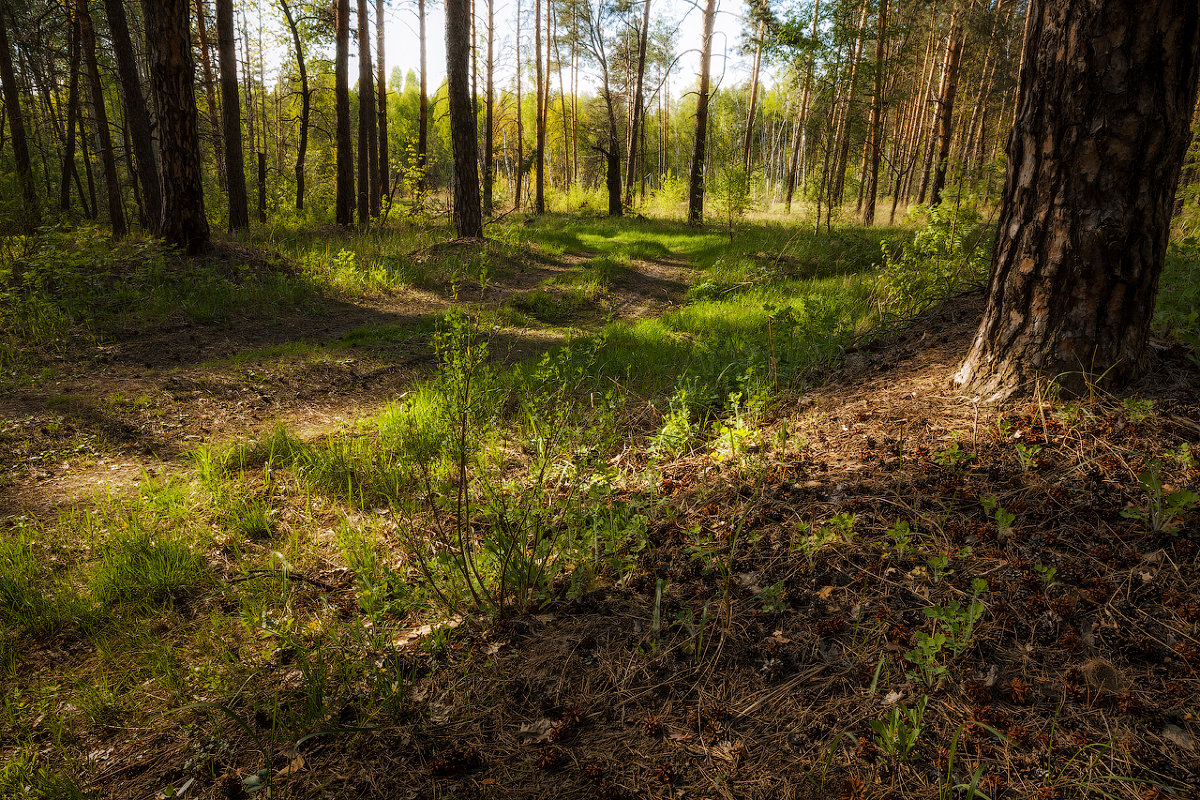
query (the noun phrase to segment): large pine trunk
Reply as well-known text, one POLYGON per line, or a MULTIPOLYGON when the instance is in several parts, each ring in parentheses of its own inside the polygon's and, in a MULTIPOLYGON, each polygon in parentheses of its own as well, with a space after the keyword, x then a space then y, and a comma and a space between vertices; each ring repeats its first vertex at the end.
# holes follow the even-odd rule
POLYGON ((187 0, 143 0, 152 90, 157 117, 161 157, 162 203, 160 233, 167 241, 193 253, 206 249, 209 241, 209 225, 205 214, 197 117, 194 89, 195 73, 190 36, 190 18, 187 0))
POLYGON ((245 177, 237 68, 237 40, 235 34, 232 0, 216 0, 216 14, 222 114, 222 126, 224 130, 226 178, 229 208, 228 229, 232 231, 249 227, 248 200, 245 177))
POLYGON ((694 225, 702 224, 703 216, 704 169, 709 99, 710 67, 716 0, 707 0, 705 11, 695 129, 692 157, 689 176, 689 204, 688 223, 694 225))
POLYGON ((1098 380, 1116 386, 1135 378, 1144 369, 1148 329, 1166 252, 1173 198, 1187 142, 1200 62, 1200 8, 1194 0, 1034 0, 1029 11, 1027 42, 1021 69, 1019 110, 1008 148, 1008 167, 983 321, 954 381, 973 394, 996 399, 1029 387, 1040 378, 1055 380, 1068 391, 1079 391, 1098 380))
POLYGON ((475 120, 472 110, 470 91, 471 18, 469 0, 447 0, 445 9, 448 99, 454 168, 453 193, 453 220, 457 237, 482 237, 483 233, 477 165, 478 161, 475 120))
POLYGON ((354 171, 350 121, 348 71, 349 45, 349 20, 350 0, 336 0, 335 44, 335 106, 336 128, 336 201, 335 216, 337 224, 345 227, 352 226, 355 206, 354 191, 354 171))
POLYGON ((135 158, 135 165, 145 207, 147 226, 151 234, 158 234, 163 200, 157 156, 153 144, 150 118, 135 57, 124 7, 121 0, 105 0, 105 8, 117 69, 126 121, 135 158))

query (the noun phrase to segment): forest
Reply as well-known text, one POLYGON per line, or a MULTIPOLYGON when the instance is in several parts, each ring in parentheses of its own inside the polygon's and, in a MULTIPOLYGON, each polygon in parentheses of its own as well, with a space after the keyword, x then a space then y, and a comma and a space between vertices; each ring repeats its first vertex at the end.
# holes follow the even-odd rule
POLYGON ((85 0, 0 0, 0 798, 677 798, 1159 800, 1195 798, 1200 780, 1200 5, 1190 0, 85 0))

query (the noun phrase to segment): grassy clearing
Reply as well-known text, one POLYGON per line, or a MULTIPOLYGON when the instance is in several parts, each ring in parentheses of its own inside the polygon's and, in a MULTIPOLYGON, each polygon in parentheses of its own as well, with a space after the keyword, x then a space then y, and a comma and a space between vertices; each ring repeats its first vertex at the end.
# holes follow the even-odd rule
MULTIPOLYGON (((734 239, 671 221, 548 219, 499 229, 492 252, 438 251, 420 233, 359 238, 353 250, 301 233, 273 232, 270 245, 304 266, 297 302, 462 283, 518 269, 518 261, 582 256, 576 269, 509 304, 515 313, 557 325, 629 275, 635 261, 686 260, 698 271, 680 306, 656 318, 609 324, 528 361, 506 366, 492 358, 499 313, 456 309, 413 326, 364 326, 320 347, 290 342, 237 358, 290 359, 356 346, 381 352, 429 336, 439 368, 380 413, 314 439, 279 426, 237 446, 199 446, 185 475, 50 522, 16 524, 0 545, 0 668, 5 679, 1 792, 84 797, 111 767, 88 756, 111 743, 133 764, 145 738, 176 728, 171 773, 151 768, 137 790, 152 794, 196 778, 198 792, 315 796, 337 768, 322 752, 377 770, 380 747, 393 747, 416 783, 475 771, 509 758, 479 752, 469 726, 545 725, 544 737, 522 745, 531 796, 591 772, 563 760, 562 745, 608 729, 656 754, 639 789, 684 781, 657 772, 686 757, 671 749, 686 734, 735 779, 739 765, 806 778, 819 796, 877 762, 934 792, 998 791, 993 775, 1021 774, 1035 754, 1047 787, 1125 797, 1133 788, 1173 786, 1173 776, 1121 762, 1127 720, 1102 741, 1088 706, 1064 712, 1072 738, 1060 734, 1039 699, 1032 714, 1007 645, 1034 606, 1074 597, 1053 637, 1068 636, 1075 604, 1099 604, 1102 552, 1079 566, 1069 548, 1090 547, 1032 509, 1030 492, 1078 494, 1079 471, 1103 456, 1093 438, 1106 420, 1133 421, 1129 407, 1082 408, 1050 434, 1029 413, 1003 416, 968 443, 970 423, 957 419, 953 441, 891 441, 892 428, 872 429, 837 457, 869 463, 878 485, 842 488, 862 478, 830 466, 812 443, 869 420, 794 402, 876 323, 978 279, 987 254, 975 220, 937 220, 921 231, 843 229, 822 236, 770 224, 747 224, 734 239), (775 719, 817 719, 800 740, 780 739, 768 718, 719 710, 736 698, 759 698, 775 719), (986 687, 995 711, 966 710, 971 687, 999 659, 1004 683, 986 687), (809 668, 829 671, 817 696, 838 698, 838 708, 804 706, 809 668), (876 712, 886 686, 905 694, 893 715, 876 712), (750 762, 738 742, 768 742, 775 750, 750 762), (961 750, 938 751, 934 741, 962 740, 961 750), (579 297, 580 307, 558 317, 564 298, 579 297), (1002 592, 1028 605, 1000 610, 1002 592), (991 505, 971 487, 990 481, 991 505), (1052 531, 1071 546, 1041 545, 1052 531), (302 754, 307 776, 287 771, 302 754), (572 702, 593 702, 577 719, 572 702)), ((1167 478, 1101 499, 1107 511, 1129 510, 1127 534, 1173 549, 1195 522, 1194 501, 1171 493, 1195 480, 1195 458, 1158 440, 1144 443, 1167 478)), ((608 761, 592 782, 627 781, 622 765, 608 761)), ((1196 262, 1175 249, 1177 279, 1195 274, 1196 262)), ((347 777, 338 790, 367 797, 374 789, 347 777)), ((1050 419, 1067 419, 1069 408, 1048 398, 1050 419)), ((1153 429, 1154 412, 1137 407, 1138 426, 1153 429)), ((1159 324, 1187 326, 1164 304, 1159 324)), ((109 325, 79 314, 68 325, 109 325)), ((1163 614, 1191 614, 1184 599, 1163 614)), ((1174 725, 1189 706, 1170 705, 1174 725)))

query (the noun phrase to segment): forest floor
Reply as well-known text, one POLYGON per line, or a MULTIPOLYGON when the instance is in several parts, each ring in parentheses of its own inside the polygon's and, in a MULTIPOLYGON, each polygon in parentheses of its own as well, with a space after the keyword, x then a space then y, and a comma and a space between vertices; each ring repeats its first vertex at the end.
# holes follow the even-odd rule
MULTIPOLYGON (((464 307, 479 315, 506 311, 504 331, 490 338, 497 359, 510 364, 561 345, 568 336, 594 332, 603 324, 651 317, 682 301, 693 271, 681 258, 634 259, 606 286, 580 295, 570 292, 570 284, 598 253, 578 251, 521 263, 485 280, 432 280, 424 288, 403 287, 383 295, 347 299, 321 298, 278 314, 256 307, 211 325, 177 318, 148 330, 123 330, 94 347, 69 348, 46 359, 48 377, 16 383, 0 393, 0 518, 26 513, 46 514, 98 491, 134 488, 142 477, 176 472, 198 442, 235 442, 282 424, 308 440, 381 410, 419 379, 428 378, 437 361, 428 343, 439 319, 451 308, 464 307)), ((262 260, 259 252, 225 244, 216 259, 262 260)), ((453 243, 417 252, 415 259, 436 259, 439 249, 473 246, 453 243)))
MULTIPOLYGON (((317 294, 280 311, 238 310, 214 322, 174 317, 42 353, 39 372, 13 378, 0 393, 4 547, 0 559, 4 701, 0 724, 0 795, 127 798, 520 797, 607 798, 1192 798, 1200 781, 1200 515, 1200 374, 1186 347, 1156 340, 1150 377, 1121 397, 1058 398, 1050 388, 1031 398, 984 407, 948 387, 980 316, 980 294, 960 294, 885 330, 879 325, 823 344, 833 298, 854 294, 859 235, 845 232, 783 257, 790 231, 750 233, 738 249, 673 228, 652 231, 661 246, 648 247, 637 225, 572 234, 570 221, 539 233, 541 245, 488 244, 487 273, 428 272, 387 293, 317 294), (479 445, 501 453, 495 479, 482 459, 463 482, 482 488, 473 527, 503 516, 504 499, 562 527, 542 562, 548 580, 523 605, 489 613, 437 602, 452 587, 422 571, 437 562, 411 533, 446 518, 411 501, 426 463, 408 464, 390 432, 420 410, 421 393, 463 365, 429 343, 463 305, 485 334, 493 365, 477 375, 517 374, 572 341, 588 355, 550 375, 584 374, 576 388, 524 413, 544 421, 479 445), (735 396, 703 431, 671 400, 688 374, 725 388, 731 363, 740 365, 735 396), (548 420, 566 396, 595 411, 559 446, 548 420), (532 467, 543 450, 578 471, 553 481, 532 467), (783 374, 788 345, 811 356, 818 344, 837 352, 783 374), (791 305, 748 285, 781 272, 791 305), (752 406, 742 399, 772 370, 772 393, 752 406), (620 386, 614 421, 598 395, 620 386)), ((407 251, 408 262, 453 260, 466 243, 407 251)))

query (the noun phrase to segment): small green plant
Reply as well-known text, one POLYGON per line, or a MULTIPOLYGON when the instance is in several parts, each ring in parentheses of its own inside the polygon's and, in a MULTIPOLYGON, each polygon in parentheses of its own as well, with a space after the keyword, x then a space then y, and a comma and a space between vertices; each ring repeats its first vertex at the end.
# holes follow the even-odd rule
POLYGON ((1054 582, 1058 569, 1055 567, 1036 564, 1034 568, 1041 578, 1044 586, 1048 586, 1054 582))
POLYGON ((924 695, 913 709, 896 704, 883 719, 870 721, 870 725, 875 733, 874 740, 879 749, 889 756, 906 762, 924 729, 924 716, 928 702, 928 697, 924 695))
POLYGON ((988 495, 982 498, 981 503, 989 517, 993 519, 997 527, 998 538, 1003 541, 1011 535, 1016 519, 1015 515, 1001 507, 996 497, 988 495))
POLYGON ((855 515, 850 513, 840 513, 832 518, 825 524, 819 526, 809 525, 807 533, 801 537, 797 543, 797 548, 808 560, 812 561, 819 550, 830 544, 850 541, 854 535, 855 515))
POLYGON ((1152 418, 1154 413, 1154 404, 1152 400, 1139 398, 1129 397, 1124 400, 1123 404, 1128 420, 1134 424, 1140 424, 1152 418))
POLYGON ((651 450, 656 454, 671 458, 684 454, 691 448, 699 433, 699 427, 693 421, 688 389, 684 387, 679 389, 671 399, 670 408, 664 418, 663 424, 658 433, 650 438, 651 450))
POLYGON ((929 572, 930 580, 934 583, 940 583, 954 573, 954 569, 950 565, 951 558, 949 554, 945 553, 939 553, 928 558, 926 562, 929 572))
POLYGON ((1138 481, 1146 499, 1145 505, 1141 507, 1131 505, 1122 511, 1122 517, 1142 521, 1150 530, 1174 534, 1178 529, 1182 517, 1200 503, 1200 496, 1192 489, 1181 489, 1168 492, 1162 481, 1161 474, 1161 462, 1154 460, 1138 476, 1138 481))
POLYGON ((915 648, 905 654, 905 658, 917 668, 908 674, 909 679, 934 687, 950 674, 948 667, 942 660, 943 651, 947 651, 952 659, 964 652, 971 644, 974 628, 986 609, 978 597, 987 591, 987 581, 976 578, 972 583, 972 598, 966 606, 955 600, 944 605, 928 608, 923 613, 934 621, 932 632, 917 631, 915 648))
POLYGON ((784 584, 780 581, 768 586, 764 587, 758 595, 758 599, 762 607, 763 611, 770 613, 786 611, 786 602, 784 584))
POLYGON ((1043 449, 1041 445, 1027 444, 1017 441, 1015 445, 1017 456, 1023 472, 1029 472, 1037 466, 1038 462, 1038 457, 1043 449))
POLYGON ((899 559, 906 559, 915 548, 913 543, 914 535, 909 523, 903 520, 898 520, 884 535, 887 539, 889 544, 899 559))
POLYGON ((1191 446, 1186 442, 1181 442, 1178 447, 1166 451, 1166 457, 1174 461, 1185 470, 1195 468, 1197 461, 1195 452, 1191 446))
POLYGON ((964 469, 969 462, 975 458, 975 454, 964 449, 956 437, 948 447, 934 453, 932 458, 937 465, 956 470, 964 469))

